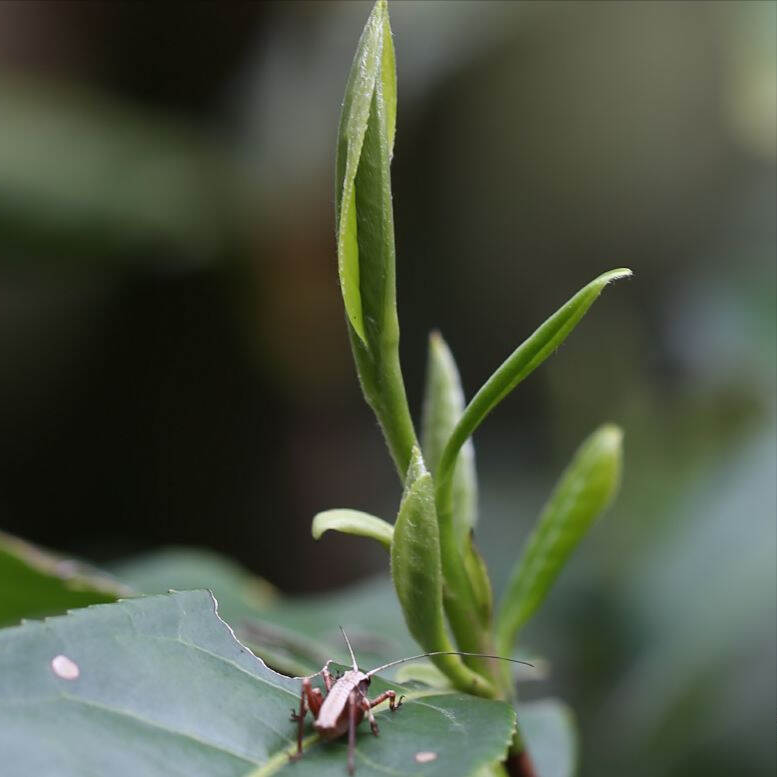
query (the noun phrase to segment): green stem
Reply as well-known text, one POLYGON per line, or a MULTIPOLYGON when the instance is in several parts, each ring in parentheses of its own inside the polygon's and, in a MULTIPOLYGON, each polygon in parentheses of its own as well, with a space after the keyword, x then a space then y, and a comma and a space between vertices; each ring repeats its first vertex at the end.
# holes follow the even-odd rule
POLYGON ((387 443, 402 483, 407 472, 413 447, 419 445, 409 409, 398 353, 398 337, 397 344, 392 348, 390 356, 384 363, 386 383, 383 403, 386 420, 379 418, 385 434, 387 443))
POLYGON ((385 326, 390 331, 381 333, 374 356, 366 347, 350 324, 348 328, 357 371, 365 399, 377 417, 401 482, 404 483, 411 458, 412 450, 418 443, 409 408, 399 358, 398 344, 399 340, 398 327, 395 318, 385 326))

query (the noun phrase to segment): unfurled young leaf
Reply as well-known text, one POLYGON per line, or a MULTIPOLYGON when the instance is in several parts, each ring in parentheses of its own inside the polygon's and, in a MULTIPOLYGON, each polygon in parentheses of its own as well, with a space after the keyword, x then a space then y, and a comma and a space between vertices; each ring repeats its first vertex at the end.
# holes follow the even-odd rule
POLYGON ((336 225, 339 274, 352 348, 359 378, 366 399, 378 417, 400 477, 404 478, 416 438, 407 402, 399 359, 399 330, 396 307, 394 230, 390 173, 390 164, 395 133, 396 105, 396 78, 393 45, 385 0, 377 0, 360 39, 347 84, 339 128, 336 161, 336 225))
POLYGON ((379 518, 363 512, 351 509, 340 508, 326 511, 319 513, 314 517, 311 529, 314 539, 318 540, 327 530, 333 530, 352 535, 375 539, 390 550, 394 529, 392 525, 379 518))
POLYGON ((631 270, 619 269, 603 274, 582 289, 544 323, 508 357, 477 393, 467 406, 445 445, 435 476, 436 486, 436 501, 440 531, 441 554, 446 586, 446 610, 453 631, 460 646, 471 630, 468 624, 475 601, 472 583, 461 570, 465 566, 458 546, 453 522, 454 506, 453 493, 455 466, 462 447, 493 408, 552 353, 563 342, 607 284, 614 280, 631 275, 631 270))
MULTIPOLYGON (((422 438, 424 454, 433 475, 438 467, 445 445, 462 414, 465 404, 458 371, 450 350, 439 333, 433 332, 429 339, 429 350, 423 409, 422 438)), ((480 617, 480 624, 485 630, 490 622, 492 602, 491 586, 485 563, 474 544, 472 532, 477 520, 477 479, 472 440, 467 440, 459 451, 453 475, 452 492, 452 528, 458 555, 469 579, 474 604, 480 617)), ((485 646, 479 639, 475 643, 476 631, 464 626, 466 630, 472 632, 473 641, 465 643, 467 649, 481 649, 485 646)))
MULTIPOLYGON (((442 581, 438 527, 434 499, 434 488, 431 475, 426 469, 419 449, 414 448, 404 494, 395 526, 391 550, 391 570, 394 584, 410 633, 426 651, 451 651, 455 649, 448 639, 443 616, 442 581)), ((451 680, 456 687, 478 695, 493 696, 494 690, 485 679, 468 668, 459 656, 436 656, 432 660, 451 680)))
POLYGON ((487 566, 485 561, 474 542, 474 538, 471 533, 467 540, 467 544, 462 554, 463 561, 471 584, 475 603, 481 626, 484 632, 490 629, 493 605, 493 594, 487 566))
MULTIPOLYGON (((449 347, 438 332, 433 332, 430 336, 423 409, 422 432, 422 449, 429 469, 435 476, 445 446, 465 407, 465 401, 458 370, 449 347)), ((469 536, 477 521, 477 479, 472 440, 468 439, 461 447, 454 469, 452 491, 453 524, 459 547, 465 549, 469 536)))
POLYGON ((604 273, 587 285, 571 298, 514 351, 486 382, 468 404, 445 446, 436 475, 437 479, 438 505, 442 520, 451 520, 452 510, 453 474, 459 451, 490 412, 524 379, 560 346, 609 282, 632 275, 631 270, 622 268, 604 273))
POLYGON ((548 501, 519 561, 513 571, 502 601, 497 622, 497 644, 500 651, 509 655, 518 631, 532 615, 545 597, 570 554, 581 540, 595 519, 614 497, 619 483, 622 457, 622 432, 616 425, 606 424, 593 433, 579 448, 548 501))

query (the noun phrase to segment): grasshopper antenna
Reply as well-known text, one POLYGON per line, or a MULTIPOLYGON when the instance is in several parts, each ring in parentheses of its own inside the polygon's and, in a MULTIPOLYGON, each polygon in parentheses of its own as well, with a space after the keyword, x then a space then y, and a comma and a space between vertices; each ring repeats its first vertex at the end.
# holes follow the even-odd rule
POLYGON ((494 655, 459 651, 435 651, 396 660, 373 669, 366 673, 366 676, 370 677, 376 673, 399 664, 427 657, 443 655, 454 655, 496 659, 524 665, 534 667, 534 665, 528 662, 494 655))
POLYGON ((358 666, 349 640, 342 626, 339 625, 340 630, 345 640, 352 662, 353 670, 358 671, 358 666))

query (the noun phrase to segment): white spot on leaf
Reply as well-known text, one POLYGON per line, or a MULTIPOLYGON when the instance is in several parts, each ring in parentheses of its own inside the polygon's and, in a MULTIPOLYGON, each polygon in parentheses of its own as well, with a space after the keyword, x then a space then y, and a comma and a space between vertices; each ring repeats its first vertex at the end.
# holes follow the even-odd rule
POLYGON ((437 753, 432 751, 422 751, 415 754, 415 760, 419 763, 428 763, 434 761, 437 757, 437 753))
POLYGON ((64 679, 69 680, 75 679, 80 675, 80 670, 77 664, 65 655, 60 654, 54 657, 51 662, 51 666, 55 674, 64 679))

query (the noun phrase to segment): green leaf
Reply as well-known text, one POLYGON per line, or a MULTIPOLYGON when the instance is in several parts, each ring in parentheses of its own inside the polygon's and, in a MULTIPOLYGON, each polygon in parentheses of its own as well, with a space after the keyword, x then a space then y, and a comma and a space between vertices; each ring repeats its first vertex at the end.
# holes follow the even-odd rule
POLYGON ((356 199, 356 182, 368 130, 372 129, 377 136, 368 139, 371 144, 385 140, 386 163, 390 159, 393 149, 396 115, 396 68, 386 0, 377 0, 361 34, 347 82, 339 126, 336 160, 336 214, 338 253, 338 266, 342 293, 348 320, 362 342, 367 346, 367 339, 362 302, 360 256, 356 199), (370 118, 379 121, 379 126, 370 128, 370 118))
POLYGON ((131 595, 131 591, 112 579, 73 560, 54 556, 8 534, 0 532, 0 626, 17 623, 21 618, 37 618, 64 612, 68 609, 82 607, 92 604, 116 601, 117 597, 131 595))
POLYGON ((390 26, 387 2, 383 1, 383 43, 381 69, 381 90, 385 111, 385 120, 389 157, 392 158, 396 131, 397 91, 395 53, 392 34, 390 26))
MULTIPOLYGON (((0 742, 4 777, 57 773, 57 777, 110 774, 114 777, 168 777, 173 774, 194 777, 268 777, 272 775, 341 777, 345 767, 345 740, 324 744, 308 725, 303 759, 291 764, 288 757, 295 745, 295 725, 289 721, 289 709, 298 705, 299 681, 274 673, 237 641, 228 626, 217 616, 212 595, 201 590, 124 601, 79 610, 69 615, 0 631, 0 742)), ((377 777, 389 772, 411 775, 466 777, 503 756, 514 726, 514 711, 502 703, 460 695, 410 691, 394 685, 409 698, 395 714, 379 706, 380 737, 373 737, 364 724, 358 729, 356 761, 359 777, 377 777), (434 751, 438 758, 427 764, 418 764, 416 753, 434 751)), ((375 677, 370 691, 377 693, 389 686, 375 677)))
POLYGON ((390 550, 394 529, 392 525, 379 518, 357 510, 341 508, 329 510, 319 513, 314 517, 311 529, 314 539, 318 540, 327 530, 334 530, 353 535, 375 539, 390 550))
POLYGON ((212 591, 219 602, 220 614, 235 627, 241 620, 263 613, 279 599, 279 594, 269 582, 251 573, 235 561, 208 550, 184 547, 170 547, 161 549, 112 565, 110 571, 120 580, 139 593, 148 594, 167 593, 170 589, 181 590, 206 588, 212 591))
POLYGON ((606 423, 596 431, 581 445, 553 492, 511 575, 500 609, 497 621, 497 644, 500 651, 511 651, 517 632, 529 619, 544 599, 567 559, 598 515, 613 499, 619 483, 622 457, 622 431, 616 426, 606 423))
POLYGON ((402 614, 390 578, 386 575, 335 591, 292 597, 281 596, 266 581, 251 574, 237 563, 212 552, 190 548, 169 548, 148 553, 111 567, 117 577, 139 592, 148 594, 165 593, 172 589, 210 588, 219 602, 219 612, 245 642, 275 668, 286 667, 293 663, 305 665, 305 672, 292 671, 292 674, 306 674, 316 670, 330 657, 343 658, 347 656, 338 624, 345 626, 361 664, 374 666, 417 652, 417 645, 407 632, 402 614))
MULTIPOLYGON (((465 403, 459 375, 454 359, 446 343, 438 332, 430 334, 428 361, 423 408, 422 435, 422 448, 426 462, 432 474, 436 473, 445 445, 462 414, 465 403)), ((471 532, 477 522, 477 478, 472 440, 468 439, 462 446, 458 454, 453 476, 452 491, 452 516, 456 538, 460 548, 465 549, 471 532)))
POLYGON ((399 328, 396 309, 395 252, 390 170, 390 162, 395 132, 396 104, 396 80, 393 45, 385 0, 377 0, 359 42, 346 87, 338 135, 335 196, 339 275, 356 367, 365 397, 379 420, 400 477, 404 479, 415 438, 399 362, 399 328))
POLYGON ((572 777, 576 773, 577 755, 577 734, 572 711, 563 703, 554 699, 544 699, 518 705, 518 714, 519 730, 538 777, 572 777))
POLYGON ((452 433, 442 454, 437 474, 437 502, 441 522, 452 520, 452 500, 453 472, 459 451, 490 412, 524 379, 561 345, 609 282, 632 275, 629 269, 616 269, 601 275, 582 289, 549 318, 525 341, 519 346, 485 383, 469 403, 452 433))
MULTIPOLYGON (((458 452, 452 482, 452 524, 441 527, 442 532, 450 531, 457 549, 453 554, 449 552, 446 565, 448 585, 444 599, 447 613, 452 620, 454 634, 461 649, 474 652, 490 652, 490 643, 484 641, 484 634, 489 632, 493 605, 491 584, 485 562, 475 546, 472 532, 477 519, 477 480, 472 439, 468 439, 458 452), (471 628, 471 610, 477 614, 479 625, 477 629, 471 628), (462 566, 469 581, 463 580, 460 571, 462 566)), ((458 371, 450 350, 439 333, 433 332, 429 339, 429 351, 423 412, 422 437, 425 454, 432 472, 436 472, 446 443, 460 418, 465 404, 458 371)), ((483 661, 468 657, 465 662, 477 669, 484 669, 483 661)))
POLYGON ((420 683, 428 687, 441 690, 450 690, 452 687, 448 678, 435 666, 431 663, 423 662, 425 663, 409 663, 401 665, 397 668, 395 675, 397 682, 404 683, 413 682, 420 683))
POLYGON ((491 583, 485 561, 474 543, 474 539, 471 534, 468 538, 467 545, 463 553, 463 561, 471 586, 480 622, 484 630, 490 628, 493 605, 493 596, 491 583))
POLYGON ((112 569, 116 576, 141 594, 167 593, 170 589, 181 590, 209 588, 219 601, 219 614, 230 624, 242 641, 275 670, 294 675, 308 674, 319 668, 332 654, 331 649, 323 650, 320 640, 307 637, 302 633, 302 624, 294 624, 294 628, 271 622, 267 614, 275 606, 286 609, 291 605, 289 600, 280 598, 279 594, 267 581, 252 574, 236 562, 207 550, 181 547, 173 547, 156 550, 114 565, 112 569))
POLYGON ((563 342, 607 284, 613 280, 631 275, 631 270, 619 269, 601 275, 581 290, 532 334, 493 374, 468 404, 445 445, 436 474, 436 503, 439 523, 441 555, 446 587, 446 612, 459 645, 462 649, 483 651, 465 645, 472 634, 468 622, 471 618, 471 611, 478 607, 472 583, 467 575, 461 572, 464 563, 461 551, 457 544, 454 526, 453 477, 459 452, 483 420, 502 399, 549 356, 563 342))
POLYGON ((209 588, 219 601, 219 613, 235 630, 239 638, 275 670, 294 675, 309 674, 321 666, 332 653, 321 650, 320 642, 305 637, 298 631, 267 622, 264 612, 280 602, 280 595, 267 581, 252 574, 236 562, 207 550, 181 547, 159 549, 113 565, 111 569, 117 576, 139 593, 148 594, 167 593, 170 589, 181 590, 209 588), (256 620, 259 615, 264 616, 262 621, 256 620))
MULTIPOLYGON (((515 712, 506 703, 460 694, 403 691, 400 685, 373 680, 370 690, 374 695, 389 687, 406 695, 406 701, 394 715, 385 710, 376 715, 380 730, 379 737, 373 737, 363 723, 357 736, 356 777, 384 777, 388 774, 407 777, 472 777, 483 766, 503 759, 515 721, 515 712), (434 760, 417 760, 421 753, 434 760)), ((347 746, 344 738, 331 743, 316 743, 302 759, 291 765, 285 764, 280 773, 285 777, 342 777, 345 772, 347 746)), ((263 777, 274 773, 259 770, 245 777, 263 777)))
MULTIPOLYGON (((443 615, 442 586, 438 527, 434 499, 434 489, 431 475, 426 469, 420 451, 415 447, 408 474, 407 483, 394 530, 394 537, 391 547, 391 569, 395 587, 409 631, 426 651, 449 651, 454 650, 447 636, 443 615)), ((466 667, 459 656, 436 656, 432 660, 452 681, 456 687, 480 695, 491 696, 495 691, 484 678, 466 667)))

